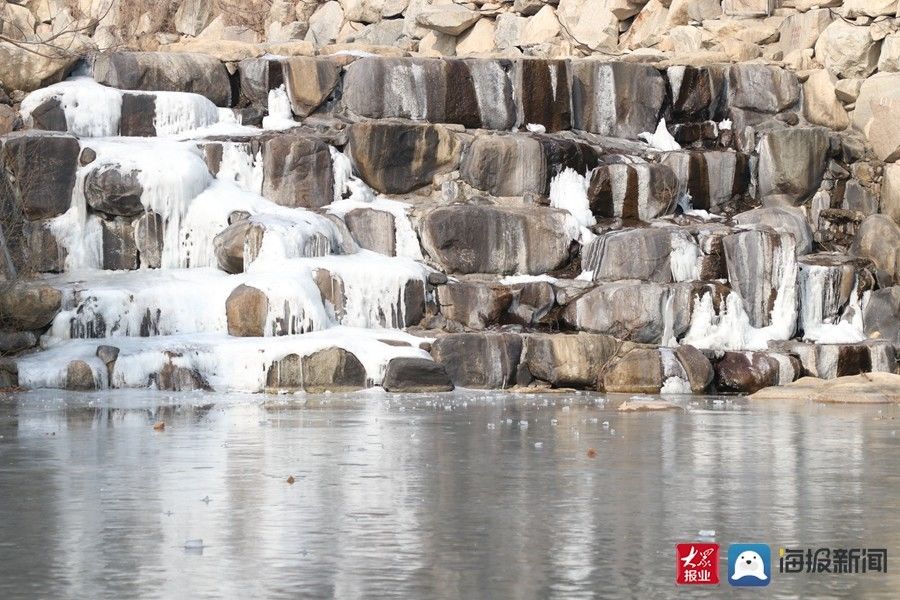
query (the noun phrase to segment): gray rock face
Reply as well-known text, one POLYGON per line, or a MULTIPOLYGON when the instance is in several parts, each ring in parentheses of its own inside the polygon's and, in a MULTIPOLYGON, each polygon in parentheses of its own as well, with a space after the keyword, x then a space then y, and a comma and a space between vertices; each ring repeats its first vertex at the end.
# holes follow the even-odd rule
POLYGON ((433 259, 440 263, 445 271, 452 273, 542 274, 561 267, 567 262, 572 238, 567 225, 567 212, 541 207, 507 207, 483 205, 454 205, 437 208, 426 214, 421 223, 421 236, 423 247, 433 259))
POLYGON ((33 347, 37 345, 38 339, 34 333, 27 331, 25 332, 0 332, 0 356, 15 354, 19 352, 33 347))
POLYGON ((799 258, 798 290, 800 303, 799 307, 800 327, 806 336, 823 323, 838 324, 844 315, 851 316, 846 311, 853 295, 861 294, 873 285, 874 278, 868 268, 870 263, 864 259, 849 257, 842 253, 816 253, 799 258))
POLYGON ((328 58, 308 57, 289 57, 281 60, 286 90, 290 99, 293 114, 299 117, 305 117, 311 114, 322 105, 334 92, 340 80, 340 67, 337 62, 328 58))
POLYGON ((432 345, 431 353, 434 360, 445 368, 455 386, 470 388, 497 389, 510 387, 515 384, 517 371, 522 351, 522 338, 516 334, 496 333, 465 333, 441 336, 432 345))
POLYGON ((290 207, 319 208, 331 203, 334 199, 334 181, 329 146, 319 139, 293 134, 282 134, 270 138, 263 143, 263 196, 281 205, 290 207))
POLYGON ((26 272, 33 271, 44 273, 54 273, 63 272, 67 251, 59 242, 51 230, 49 220, 42 221, 25 221, 21 224, 24 241, 22 270, 26 272))
POLYGON ((382 383, 382 387, 389 392, 407 393, 452 391, 454 386, 444 368, 434 361, 422 358, 406 357, 399 357, 393 359, 388 363, 382 383))
POLYGON ((119 126, 119 134, 123 136, 142 137, 152 137, 156 135, 155 117, 156 113, 156 98, 151 94, 136 94, 124 93, 122 97, 121 115, 119 126))
POLYGON ((77 140, 73 136, 33 131, 11 133, 3 139, 3 163, 6 175, 11 184, 10 188, 17 204, 26 219, 33 220, 55 217, 65 212, 70 206, 80 148, 77 140))
POLYGON ((188 53, 144 52, 115 52, 97 55, 93 65, 93 76, 100 84, 127 90, 192 92, 205 96, 218 106, 231 106, 231 84, 224 64, 216 58, 204 54, 188 53))
POLYGON ((172 362, 168 362, 158 372, 151 375, 149 385, 154 387, 159 390, 172 391, 178 391, 211 390, 211 388, 203 376, 196 370, 188 367, 176 366, 172 362))
POLYGON ((872 215, 864 220, 850 249, 851 255, 867 258, 873 262, 877 268, 884 272, 887 278, 893 278, 894 282, 900 283, 900 239, 900 227, 891 219, 885 215, 872 215))
POLYGON ((477 282, 460 281, 448 283, 437 288, 437 301, 441 314, 446 318, 459 323, 471 329, 484 329, 490 326, 499 324, 503 316, 507 311, 512 303, 513 297, 509 289, 503 285, 487 282, 477 282))
POLYGON ((267 108, 268 102, 268 92, 285 83, 283 65, 282 61, 265 57, 260 57, 243 60, 238 63, 238 76, 240 93, 237 105, 242 107, 253 106, 260 108, 267 108))
POLYGON ((548 382, 554 387, 574 387, 580 389, 594 389, 606 364, 617 352, 619 344, 612 336, 584 333, 571 335, 555 334, 532 334, 525 337, 522 358, 522 362, 534 378, 548 382))
POLYGON ((513 134, 509 135, 479 135, 468 146, 463 154, 460 170, 462 179, 471 186, 495 196, 548 196, 551 179, 563 169, 570 168, 579 173, 585 173, 598 164, 598 151, 588 144, 542 135, 513 134))
POLYGON ((261 337, 265 335, 265 328, 269 305, 268 298, 262 290, 243 284, 236 287, 226 299, 226 316, 229 335, 241 337, 261 337))
POLYGON ((133 270, 138 268, 138 253, 135 241, 134 230, 131 220, 123 217, 117 217, 110 220, 101 220, 102 242, 102 258, 103 268, 107 270, 133 270))
POLYGON ((829 144, 827 132, 824 128, 791 128, 771 132, 765 135, 760 143, 758 170, 759 199, 766 205, 800 205, 806 202, 818 188, 827 165, 829 144))
POLYGON ((606 136, 636 139, 639 133, 655 131, 666 95, 665 81, 659 71, 652 67, 636 63, 606 63, 594 60, 572 61, 573 83, 573 124, 575 129, 580 129, 606 136))
POLYGON ((870 296, 869 300, 863 309, 863 320, 864 330, 867 336, 886 340, 895 344, 900 344, 900 286, 893 286, 873 291, 870 296))
POLYGON ((512 295, 512 302, 508 311, 508 317, 510 321, 523 325, 530 326, 536 325, 552 318, 550 313, 556 305, 556 293, 551 283, 539 281, 508 285, 512 295))
POLYGON ((764 207, 744 212, 734 217, 734 222, 740 225, 752 225, 768 227, 778 232, 792 235, 796 243, 797 255, 805 255, 812 251, 813 236, 812 231, 802 210, 791 207, 764 207))
POLYGON ((24 331, 37 330, 49 325, 60 310, 62 299, 61 291, 49 286, 36 283, 20 281, 0 287, 0 326, 13 330, 24 331))
POLYGON ((164 241, 164 225, 162 217, 157 213, 150 211, 142 214, 134 223, 135 244, 139 253, 142 266, 150 268, 160 268, 164 241))
POLYGON ((618 339, 644 343, 661 343, 666 332, 671 329, 672 335, 682 336, 689 327, 695 297, 710 292, 718 305, 726 289, 716 284, 688 283, 666 284, 625 281, 601 284, 567 304, 561 315, 562 321, 568 326, 581 330, 612 335, 618 339), (671 301, 671 310, 666 309, 671 301))
POLYGON ((390 122, 370 122, 356 123, 350 127, 349 141, 350 155, 354 168, 365 182, 379 192, 391 194, 403 194, 430 184, 436 174, 443 173, 456 169, 459 162, 460 144, 452 133, 444 127, 440 126, 390 122))
POLYGON ((484 60, 434 59, 398 59, 375 57, 368 57, 356 61, 347 67, 343 85, 343 103, 350 112, 359 116, 373 119, 400 118, 437 123, 455 123, 471 128, 510 130, 517 122, 517 109, 514 99, 513 62, 506 59, 484 60))
POLYGON ((631 279, 661 283, 672 283, 672 272, 670 267, 671 241, 671 233, 668 228, 643 228, 641 229, 626 229, 604 233, 593 240, 582 249, 582 271, 593 271, 593 281, 615 281, 631 279))
POLYGON ((786 236, 767 230, 739 231, 725 236, 723 240, 729 284, 740 296, 751 323, 755 327, 762 327, 771 324, 771 312, 786 265, 785 257, 790 254, 792 259, 794 242, 786 240, 786 236))
POLYGON ((297 391, 301 389, 312 393, 353 391, 367 387, 368 383, 365 368, 356 356, 345 349, 333 346, 302 357, 294 353, 272 363, 267 372, 267 388, 297 391))
POLYGON ((690 194, 693 208, 706 210, 715 214, 730 214, 741 211, 747 202, 751 179, 749 155, 737 152, 715 151, 678 151, 665 153, 661 163, 672 169, 678 182, 677 195, 690 194))
POLYGON ((770 114, 778 113, 795 105, 800 97, 800 86, 796 76, 789 71, 776 67, 754 64, 738 64, 729 66, 727 76, 727 103, 729 107, 770 114))
POLYGON ((366 208, 359 208, 348 212, 344 217, 344 221, 357 244, 362 248, 390 256, 396 256, 396 243, 395 220, 393 214, 383 211, 366 208))
POLYGON ((123 171, 119 165, 104 165, 99 168, 91 170, 84 178, 84 192, 87 203, 95 210, 113 216, 136 216, 145 211, 140 199, 143 189, 138 178, 138 171, 123 171))
POLYGON ((591 210, 598 216, 610 218, 615 217, 632 220, 648 221, 674 212, 676 204, 678 185, 674 172, 667 165, 638 163, 632 164, 619 163, 600 166, 592 172, 588 193, 591 210))

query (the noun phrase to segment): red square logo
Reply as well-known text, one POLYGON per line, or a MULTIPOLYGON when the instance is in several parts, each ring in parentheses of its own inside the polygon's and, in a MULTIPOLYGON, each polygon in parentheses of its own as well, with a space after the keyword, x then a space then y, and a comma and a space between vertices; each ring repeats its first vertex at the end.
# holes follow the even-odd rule
POLYGON ((676 585, 714 585, 719 583, 719 545, 715 543, 701 543, 693 542, 676 544, 676 585))

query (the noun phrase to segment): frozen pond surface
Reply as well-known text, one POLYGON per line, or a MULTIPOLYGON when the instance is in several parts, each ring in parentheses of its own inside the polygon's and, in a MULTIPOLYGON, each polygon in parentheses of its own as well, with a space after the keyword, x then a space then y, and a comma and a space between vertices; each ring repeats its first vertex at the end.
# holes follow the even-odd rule
POLYGON ((0 598, 253 598, 257 597, 418 598, 606 598, 705 597, 732 594, 728 584, 704 590, 674 586, 674 543, 697 540, 700 530, 714 530, 724 560, 729 542, 755 542, 792 547, 887 547, 888 575, 778 575, 777 570, 765 596, 897 598, 900 583, 900 479, 897 408, 890 406, 829 406, 809 403, 765 404, 716 399, 682 400, 685 410, 623 414, 601 396, 582 394, 527 395, 460 393, 438 396, 390 397, 380 392, 297 398, 209 394, 32 392, 0 398, 0 598), (164 432, 152 429, 156 421, 167 423, 164 432))

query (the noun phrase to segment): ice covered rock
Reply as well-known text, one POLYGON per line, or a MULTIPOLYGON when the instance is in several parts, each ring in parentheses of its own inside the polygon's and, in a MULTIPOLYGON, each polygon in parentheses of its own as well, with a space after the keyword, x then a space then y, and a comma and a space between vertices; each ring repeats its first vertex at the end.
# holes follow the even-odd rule
POLYGON ((98 168, 90 170, 84 178, 84 193, 87 203, 95 210, 111 216, 120 216, 131 217, 136 216, 145 211, 141 199, 143 189, 136 170, 125 170, 116 164, 104 164, 98 168))
POLYGON ((382 387, 389 392, 407 393, 452 391, 454 386, 443 366, 430 359, 410 357, 398 357, 393 359, 388 363, 382 383, 382 387))
POLYGON ((422 218, 420 233, 424 250, 449 273, 542 274, 561 267, 568 261, 570 247, 576 235, 568 212, 549 208, 459 204, 435 208, 422 218))
POLYGON ((406 123, 368 121, 354 124, 350 127, 349 152, 355 170, 366 183, 377 191, 390 194, 405 193, 431 184, 434 176, 457 168, 461 147, 455 136, 446 128, 441 126, 406 123))
POLYGON ((515 382, 523 345, 522 336, 506 333, 463 333, 445 335, 437 338, 432 345, 431 353, 434 360, 445 368, 454 385, 467 388, 497 389, 511 387, 515 382))

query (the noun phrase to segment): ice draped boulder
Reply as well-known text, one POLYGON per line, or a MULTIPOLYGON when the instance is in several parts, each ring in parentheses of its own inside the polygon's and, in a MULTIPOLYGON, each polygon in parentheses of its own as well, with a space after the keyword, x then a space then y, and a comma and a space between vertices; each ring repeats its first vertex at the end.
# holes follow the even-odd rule
POLYGON ((387 122, 365 121, 350 126, 349 143, 349 154, 355 170, 366 183, 379 192, 391 194, 405 193, 431 184, 435 175, 457 169, 461 144, 447 128, 442 126, 400 122, 387 122))
POLYGON ((422 220, 420 233, 424 250, 449 273, 542 274, 562 267, 570 258, 570 248, 577 232, 573 230, 569 212, 543 207, 521 207, 472 204, 458 204, 436 208, 427 213, 422 220))
POLYGON ((125 90, 191 92, 203 95, 218 106, 231 106, 231 86, 227 70, 222 62, 209 55, 193 53, 138 52, 114 52, 96 55, 92 70, 94 78, 101 84, 125 90))
POLYGON ((642 132, 654 131, 661 115, 666 95, 666 81, 656 68, 642 64, 621 62, 607 63, 595 60, 573 60, 571 66, 573 74, 573 125, 575 129, 580 129, 606 136, 634 139, 642 132))

